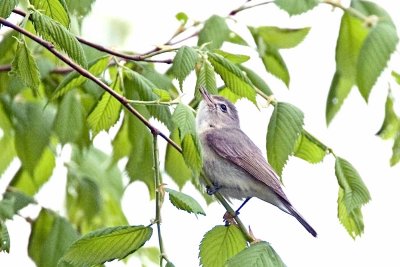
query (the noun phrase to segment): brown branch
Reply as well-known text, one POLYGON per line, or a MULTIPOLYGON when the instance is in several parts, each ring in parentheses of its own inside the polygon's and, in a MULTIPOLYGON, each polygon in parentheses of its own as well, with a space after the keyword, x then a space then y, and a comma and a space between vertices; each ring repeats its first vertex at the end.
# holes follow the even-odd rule
MULTIPOLYGON (((59 74, 67 74, 75 70, 69 67, 56 67, 50 71, 50 73, 59 74)), ((12 65, 11 64, 8 64, 4 65, 0 65, 0 72, 6 72, 11 70, 12 69, 12 65)))
POLYGON ((182 150, 179 145, 178 145, 166 135, 162 133, 155 127, 141 114, 129 104, 128 100, 123 96, 117 93, 111 88, 103 82, 88 71, 72 61, 72 60, 62 54, 54 48, 54 45, 42 39, 20 27, 0 17, 0 23, 7 27, 11 28, 24 35, 46 48, 48 50, 58 58, 83 76, 91 80, 97 84, 111 95, 116 99, 130 112, 149 128, 152 133, 156 133, 159 135, 175 148, 182 153, 182 150))

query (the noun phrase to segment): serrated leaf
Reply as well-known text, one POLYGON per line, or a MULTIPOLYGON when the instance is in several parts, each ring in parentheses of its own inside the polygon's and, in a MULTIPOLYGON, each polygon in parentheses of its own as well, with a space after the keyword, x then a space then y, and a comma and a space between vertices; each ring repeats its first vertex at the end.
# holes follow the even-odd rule
POLYGON ((210 50, 217 49, 221 47, 224 41, 228 40, 229 38, 230 31, 226 23, 224 18, 214 15, 207 19, 199 33, 198 46, 203 46, 201 45, 207 44, 207 46, 210 50))
MULTIPOLYGON (((125 89, 129 95, 129 91, 134 92, 138 92, 140 100, 147 101, 152 101, 160 99, 153 91, 153 89, 159 88, 153 84, 150 80, 136 72, 130 70, 126 70, 126 74, 128 78, 125 82, 125 89)), ((151 116, 155 117, 166 125, 168 129, 172 130, 173 126, 171 116, 171 112, 167 106, 151 105, 152 106, 147 106, 147 110, 150 112, 151 116)))
POLYGON ((74 143, 82 136, 82 132, 84 128, 84 114, 85 112, 80 102, 76 93, 71 91, 72 92, 67 93, 60 103, 55 120, 53 128, 58 137, 60 141, 63 145, 70 142, 74 143))
POLYGON ((75 266, 85 266, 99 264, 116 259, 122 259, 136 251, 146 243, 150 238, 152 234, 152 228, 143 226, 119 226, 117 227, 111 227, 94 231, 87 234, 75 241, 61 259, 61 262, 66 262, 75 266))
MULTIPOLYGON (((186 164, 183 158, 183 155, 179 152, 173 147, 168 143, 165 156, 165 171, 172 179, 178 186, 180 190, 188 180, 189 181, 192 176, 192 173, 190 169, 186 164)), ((179 129, 175 129, 171 134, 170 138, 181 147, 181 143, 179 135, 179 129)))
POLYGON ((279 49, 283 49, 292 48, 296 46, 302 42, 307 35, 310 29, 309 27, 303 28, 292 29, 288 28, 281 28, 274 26, 261 26, 263 27, 250 28, 251 32, 261 37, 265 43, 275 48, 279 49))
POLYGON ((15 103, 12 107, 14 118, 16 119, 14 124, 15 132, 15 146, 17 154, 21 161, 23 168, 27 170, 32 175, 37 165, 45 148, 49 144, 52 123, 54 118, 54 109, 48 106, 46 109, 43 109, 43 105, 39 103, 15 103))
MULTIPOLYGON (((87 122, 89 126, 93 132, 93 137, 97 135, 100 131, 104 130, 108 131, 118 120, 120 116, 121 104, 117 99, 107 92, 104 92, 100 100, 92 111, 87 118, 87 122)), ((114 82, 111 87, 116 93, 120 94, 122 93, 120 88, 119 81, 118 77, 114 82)))
POLYGON ((240 65, 240 67, 246 74, 249 79, 255 87, 259 89, 264 93, 269 96, 273 94, 271 90, 262 77, 252 70, 244 66, 240 65))
POLYGON ((285 62, 278 50, 269 45, 265 44, 265 50, 260 55, 263 63, 266 70, 284 82, 286 86, 289 86, 290 80, 290 76, 285 62))
MULTIPOLYGON (((59 84, 55 90, 52 95, 51 100, 54 100, 65 94, 69 91, 80 86, 81 85, 88 79, 77 72, 72 72, 64 78, 64 80, 59 84)), ((95 76, 99 76, 102 72, 103 73, 107 66, 110 58, 109 56, 105 56, 94 60, 88 64, 88 71, 95 76)))
POLYGON ((250 56, 239 54, 234 54, 221 50, 218 49, 214 51, 214 52, 220 55, 231 62, 235 64, 241 64, 249 60, 250 58, 250 56))
POLYGON ((172 189, 166 188, 165 191, 169 193, 169 199, 172 204, 178 209, 186 211, 189 213, 194 213, 195 215, 199 214, 204 215, 206 215, 203 209, 200 205, 195 199, 190 196, 178 191, 172 189))
POLYGON ((235 44, 239 45, 248 46, 248 44, 243 37, 242 37, 235 32, 231 31, 230 31, 228 40, 227 41, 232 43, 235 44))
POLYGON ((304 116, 301 110, 294 106, 288 103, 278 102, 275 107, 268 125, 267 138, 267 156, 269 162, 278 174, 281 175, 284 167, 288 159, 289 155, 291 155, 295 147, 296 142, 301 134, 303 125, 303 120, 304 116))
MULTIPOLYGON (((155 174, 153 158, 153 146, 152 137, 148 128, 138 119, 130 114, 126 117, 128 120, 128 126, 129 140, 132 148, 130 152, 127 164, 125 168, 131 181, 141 181, 145 183, 148 189, 150 198, 153 199, 155 196, 155 185, 154 180, 155 174)), ((149 118, 149 113, 144 106, 135 106, 136 110, 140 112, 145 118, 149 118)))
POLYGON ((125 116, 123 122, 123 123, 115 137, 112 141, 113 152, 112 155, 113 163, 115 163, 121 158, 129 156, 130 152, 131 152, 132 146, 129 140, 128 121, 128 120, 125 116))
POLYGON ((55 161, 55 157, 53 153, 50 148, 46 148, 40 157, 38 157, 38 161, 34 168, 33 173, 31 173, 27 170, 23 168, 20 168, 15 176, 11 182, 11 186, 16 188, 27 195, 32 196, 38 192, 42 185, 48 181, 52 174, 56 164, 55 161))
POLYGON ((37 93, 39 88, 40 80, 40 76, 38 67, 36 62, 26 44, 24 40, 19 40, 15 58, 12 63, 12 68, 11 73, 17 75, 25 85, 29 87, 37 93))
POLYGON ((324 158, 327 152, 326 150, 317 143, 312 140, 307 134, 303 132, 300 136, 295 147, 294 154, 297 157, 305 160, 311 163, 317 163, 321 162, 324 158))
POLYGON ((399 39, 396 28, 393 24, 382 21, 377 23, 377 25, 371 29, 362 46, 359 56, 357 66, 357 85, 363 97, 367 102, 371 90, 380 75, 386 67, 391 55, 395 50, 399 39))
POLYGON ((41 11, 44 14, 51 18, 60 23, 67 28, 69 28, 70 24, 70 19, 67 11, 60 0, 31 0, 30 3, 35 6, 36 9, 41 11))
POLYGON ((400 118, 399 118, 394 110, 394 100, 389 90, 385 105, 385 115, 383 123, 380 129, 379 130, 376 134, 380 136, 383 139, 389 139, 395 137, 395 136, 398 132, 400 127, 400 118))
POLYGON ((318 0, 277 0, 273 2, 277 5, 277 6, 285 11, 290 15, 296 15, 301 14, 310 10, 320 3, 320 1, 318 0))
MULTIPOLYGON (((17 5, 19 1, 17 0, 0 0, 0 17, 5 18, 5 19, 9 17, 9 16, 12 12, 12 11, 17 5)), ((3 25, 0 25, 0 29, 1 27, 3 25)))
POLYGON ((78 234, 67 220, 46 209, 42 209, 35 221, 33 222, 31 234, 29 238, 28 252, 30 257, 31 257, 38 267, 57 266, 57 263, 61 257, 74 240, 78 239, 78 234))
POLYGON ((14 213, 18 212, 18 211, 32 203, 36 203, 36 201, 32 197, 14 189, 12 190, 14 191, 7 191, 3 196, 3 200, 10 200, 12 201, 14 213))
POLYGON ((65 28, 62 24, 43 14, 38 11, 34 11, 31 16, 34 27, 36 32, 40 35, 46 40, 54 44, 57 48, 62 50, 67 53, 68 56, 80 65, 86 68, 87 64, 85 55, 83 49, 81 45, 77 40, 75 36, 65 28))
POLYGON ((361 208, 357 207, 350 211, 347 209, 346 202, 344 199, 345 197, 345 193, 343 189, 339 187, 338 206, 338 216, 339 220, 348 232, 350 236, 354 239, 356 236, 360 236, 364 231, 364 226, 363 217, 361 212, 361 208))
POLYGON ((216 226, 205 234, 201 242, 199 256, 200 260, 200 264, 204 267, 216 267, 225 266, 227 260, 234 256, 241 251, 246 247, 246 240, 243 235, 239 228, 235 225, 231 225, 227 226, 216 226))
POLYGON ((194 177, 198 176, 201 170, 203 162, 202 161, 202 152, 200 142, 197 135, 187 134, 189 135, 185 135, 182 141, 182 154, 184 159, 186 163, 191 169, 194 177))
POLYGON ((15 213, 14 204, 14 199, 2 199, 0 202, 0 221, 6 220, 8 219, 12 219, 15 213))
POLYGON ((269 243, 263 241, 251 245, 247 248, 243 250, 233 257, 227 261, 226 267, 239 267, 243 266, 262 267, 286 267, 282 260, 269 243))
POLYGON ((195 96, 197 100, 198 100, 202 99, 201 95, 198 89, 202 86, 206 88, 210 94, 217 94, 218 92, 216 82, 214 69, 210 62, 206 60, 204 60, 201 65, 200 68, 197 69, 196 74, 197 75, 195 96))
POLYGON ((399 128, 392 147, 392 155, 390 161, 390 165, 393 166, 397 164, 400 160, 400 128, 399 128))
POLYGON ((182 90, 182 86, 183 82, 188 75, 194 70, 198 57, 196 50, 190 47, 186 46, 182 46, 178 51, 173 61, 172 70, 172 71, 177 78, 179 82, 181 88, 182 90))
POLYGON ((168 91, 161 89, 155 88, 157 89, 153 89, 153 92, 158 96, 160 101, 165 102, 170 101, 171 99, 171 97, 169 93, 168 92, 168 91))
POLYGON ((234 64, 217 54, 209 53, 209 59, 215 70, 221 77, 227 87, 228 87, 236 94, 242 97, 246 97, 247 98, 255 104, 255 98, 256 94, 251 82, 245 74, 241 70, 241 69, 234 64))
POLYGON ((228 87, 225 87, 219 90, 219 95, 222 96, 230 101, 230 102, 235 103, 241 98, 241 97, 232 92, 228 87))
POLYGON ((175 125, 178 127, 180 134, 181 141, 185 136, 189 134, 196 135, 196 130, 195 115, 193 114, 193 110, 188 107, 187 105, 180 103, 176 106, 176 107, 172 116, 172 119, 175 125))
POLYGON ((347 212, 349 213, 353 211, 353 209, 359 208, 363 205, 369 202, 370 198, 370 194, 357 171, 349 162, 342 158, 338 157, 337 156, 335 164, 335 174, 338 180, 338 182, 343 191, 344 194, 342 199, 346 207, 347 212))
POLYGON ((6 224, 1 220, 0 221, 0 252, 4 251, 8 253, 10 252, 10 237, 7 228, 6 224))

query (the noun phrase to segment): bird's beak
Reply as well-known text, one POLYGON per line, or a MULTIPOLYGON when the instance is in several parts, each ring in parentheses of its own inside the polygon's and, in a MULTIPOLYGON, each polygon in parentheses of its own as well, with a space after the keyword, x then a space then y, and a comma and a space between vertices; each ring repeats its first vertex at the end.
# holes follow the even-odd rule
POLYGON ((213 107, 215 106, 215 102, 213 100, 211 96, 205 88, 206 87, 201 86, 199 90, 202 96, 202 97, 207 104, 209 106, 213 106, 213 107))

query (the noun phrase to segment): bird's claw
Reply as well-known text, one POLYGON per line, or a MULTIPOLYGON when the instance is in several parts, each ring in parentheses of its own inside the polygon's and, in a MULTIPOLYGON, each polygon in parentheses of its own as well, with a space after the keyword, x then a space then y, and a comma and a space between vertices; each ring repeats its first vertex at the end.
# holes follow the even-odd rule
POLYGON ((223 221, 224 221, 226 226, 238 224, 237 223, 235 219, 235 217, 238 215, 235 211, 235 215, 234 215, 227 211, 224 215, 223 217, 223 221))
POLYGON ((208 185, 206 187, 207 193, 208 195, 212 195, 216 193, 221 187, 219 185, 213 184, 212 186, 208 185))

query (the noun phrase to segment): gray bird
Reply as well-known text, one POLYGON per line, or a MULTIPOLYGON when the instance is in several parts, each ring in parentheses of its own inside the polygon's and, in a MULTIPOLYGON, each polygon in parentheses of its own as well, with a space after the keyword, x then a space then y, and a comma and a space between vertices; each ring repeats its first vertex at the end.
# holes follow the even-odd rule
POLYGON ((199 105, 196 120, 198 132, 203 151, 203 172, 213 184, 213 188, 207 188, 207 193, 212 194, 218 191, 226 198, 241 199, 246 199, 236 212, 238 212, 247 201, 252 197, 256 197, 273 205, 296 218, 306 229, 310 233, 315 237, 317 233, 294 208, 286 196, 281 187, 278 176, 263 156, 261 151, 240 128, 238 113, 234 105, 226 99, 220 96, 214 95, 210 95, 204 88, 200 88, 200 92, 203 98, 199 105))

